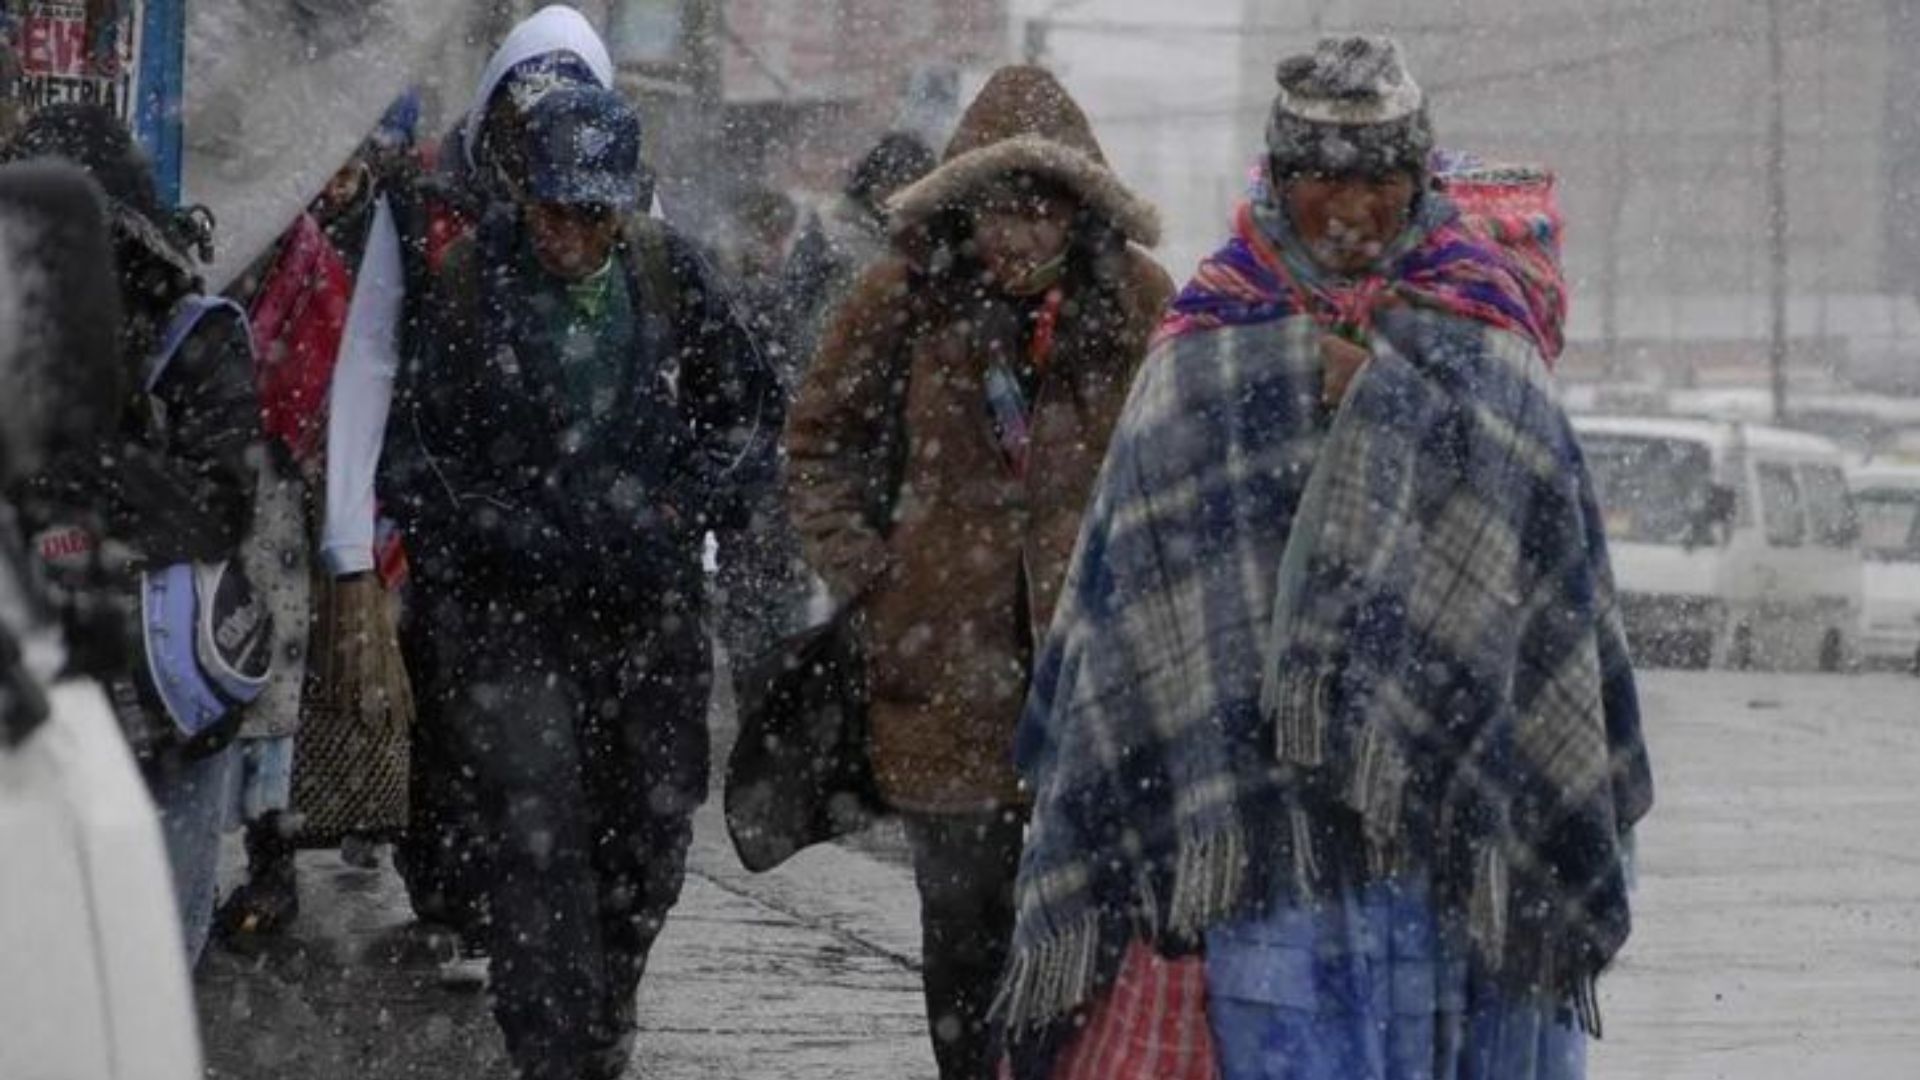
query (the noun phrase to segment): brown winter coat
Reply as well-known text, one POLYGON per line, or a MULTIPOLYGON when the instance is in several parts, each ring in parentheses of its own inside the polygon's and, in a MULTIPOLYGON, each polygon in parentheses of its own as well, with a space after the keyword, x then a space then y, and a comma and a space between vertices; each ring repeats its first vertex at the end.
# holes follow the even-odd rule
POLYGON ((1157 239, 1155 211, 1125 189, 1105 165, 1085 117, 1052 77, 1036 68, 1010 68, 996 75, 964 117, 940 168, 894 200, 895 250, 858 281, 828 329, 788 423, 792 514, 814 565, 841 600, 870 593, 865 602, 872 686, 872 756, 883 793, 898 808, 926 812, 972 812, 1019 800, 1011 758, 1012 735, 1026 694, 1033 641, 1051 618, 1083 512, 1111 432, 1172 285, 1164 272, 1136 246, 1157 239), (983 184, 1014 171, 1042 176, 1072 192, 1099 219, 1100 254, 1070 263, 1053 356, 1034 393, 1028 479, 1016 479, 997 444, 985 397, 979 287, 971 277, 940 273, 955 245, 938 234, 940 220, 965 212, 983 184), (893 474, 901 479, 889 529, 876 526, 893 474), (890 449, 895 430, 905 431, 904 458, 890 449))

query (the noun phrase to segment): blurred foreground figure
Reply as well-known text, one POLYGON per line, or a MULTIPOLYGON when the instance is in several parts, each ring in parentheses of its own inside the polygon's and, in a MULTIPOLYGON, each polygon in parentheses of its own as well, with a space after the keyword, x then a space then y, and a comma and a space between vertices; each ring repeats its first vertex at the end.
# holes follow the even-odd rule
POLYGON ((1466 219, 1429 168, 1432 134, 1421 92, 1387 39, 1342 36, 1281 64, 1262 184, 1174 306, 1120 421, 1019 734, 1019 765, 1036 801, 1019 883, 1019 924, 999 1009, 1023 1076, 1073 1075, 1101 1060, 1109 1077, 1329 1080, 1346 1077, 1570 1080, 1584 1073, 1586 1035, 1599 1033, 1595 982, 1629 936, 1626 844, 1651 802, 1650 773, 1593 490, 1544 363, 1558 349, 1557 294, 1491 219, 1466 219), (1152 1030, 1192 1032, 1187 1043, 1129 1038, 1152 1030))
POLYGON ((680 891, 693 812, 707 794, 710 664, 701 543, 709 529, 736 519, 746 494, 772 472, 778 389, 692 249, 640 205, 640 121, 614 92, 597 87, 554 88, 529 108, 518 136, 511 200, 490 204, 473 235, 451 247, 434 281, 426 325, 400 379, 401 426, 389 448, 390 474, 421 598, 416 614, 430 629, 450 764, 471 776, 485 833, 494 1009, 519 1073, 530 1080, 618 1077, 632 1052, 637 988, 649 951, 680 891))
POLYGON ((258 476, 252 454, 260 434, 248 329, 238 307, 204 297, 189 248, 205 243, 159 205, 149 166, 114 116, 94 106, 56 106, 38 112, 5 151, 7 160, 60 159, 80 165, 102 186, 111 204, 114 253, 123 299, 120 358, 131 388, 113 436, 55 458, 16 489, 21 514, 54 575, 81 604, 119 607, 119 632, 93 635, 92 649, 117 638, 133 647, 99 649, 87 670, 107 683, 162 816, 189 956, 196 960, 207 938, 216 892, 220 836, 239 819, 238 797, 248 786, 284 803, 292 755, 288 732, 260 732, 243 753, 232 741, 246 705, 260 694, 271 657, 272 622, 245 577, 241 548, 252 527, 258 476), (269 774, 260 786, 242 783, 248 771, 269 774))
POLYGON ((792 470, 791 511, 814 565, 841 604, 863 604, 871 689, 871 757, 880 792, 905 816, 922 903, 925 984, 931 1033, 943 1080, 978 1080, 991 1074, 985 1020, 1013 921, 1012 889, 1026 807, 1011 767, 1011 739, 1027 686, 1033 639, 1047 626, 1106 442, 1172 284, 1137 246, 1157 240, 1158 216, 1109 170, 1083 113, 1050 74, 1033 67, 997 72, 964 116, 940 168, 895 197, 892 250, 862 276, 834 317, 799 396, 787 435, 792 470))
MULTIPOLYGON (((164 846, 152 803, 102 688, 69 662, 100 631, 115 637, 121 626, 64 625, 11 502, 0 498, 0 867, 0 1010, 10 1027, 0 1046, 0 1076, 109 1080, 126 1075, 130 1063, 152 1080, 194 1080, 202 1075, 189 981, 164 846)), ((118 307, 105 204, 97 187, 70 166, 35 164, 0 168, 0 306, 10 314, 0 327, 0 398, 9 408, 0 424, 0 492, 70 451, 96 447, 117 428, 129 381, 120 356, 118 307)))

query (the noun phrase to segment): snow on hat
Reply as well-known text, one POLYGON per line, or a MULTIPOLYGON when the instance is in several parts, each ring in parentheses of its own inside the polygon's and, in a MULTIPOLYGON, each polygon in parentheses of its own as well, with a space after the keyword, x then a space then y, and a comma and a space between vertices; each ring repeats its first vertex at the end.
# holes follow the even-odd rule
POLYGON ((910 132, 888 132, 873 146, 852 171, 845 186, 845 195, 863 203, 873 203, 875 195, 890 193, 920 179, 933 170, 938 163, 931 149, 917 136, 910 132))
POLYGON ((641 182, 641 124, 636 114, 618 93, 596 86, 575 87, 554 90, 536 103, 528 117, 525 135, 527 193, 535 201, 560 204, 604 206, 626 214, 638 204, 641 182))
POLYGON ((1276 75, 1279 86, 1267 130, 1268 148, 1276 174, 1319 173, 1381 175, 1405 170, 1421 176, 1434 141, 1423 92, 1406 69, 1398 46, 1390 37, 1347 35, 1323 37, 1311 52, 1281 60, 1276 75))

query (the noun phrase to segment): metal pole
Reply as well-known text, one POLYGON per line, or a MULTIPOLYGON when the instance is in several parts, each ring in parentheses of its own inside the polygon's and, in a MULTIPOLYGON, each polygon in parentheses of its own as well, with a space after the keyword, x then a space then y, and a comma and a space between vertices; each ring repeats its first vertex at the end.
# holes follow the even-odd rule
POLYGON ((1026 20, 1024 24, 1023 59, 1027 65, 1045 65, 1051 21, 1047 15, 1041 15, 1026 20))
POLYGON ((1620 235, 1625 226, 1626 190, 1630 176, 1627 166, 1626 139, 1623 129, 1626 112, 1619 93, 1617 67, 1613 56, 1618 28, 1614 0, 1607 0, 1602 15, 1604 42, 1608 55, 1603 71, 1603 107, 1607 112, 1605 139, 1607 162, 1606 212, 1607 223, 1602 235, 1602 339, 1604 352, 1603 367, 1607 383, 1618 384, 1626 373, 1624 359, 1621 355, 1618 326, 1620 269, 1622 258, 1620 235))
POLYGON ((1787 406, 1788 317, 1789 223, 1787 196, 1784 59, 1780 0, 1768 0, 1769 120, 1767 150, 1767 205, 1771 298, 1771 336, 1769 353, 1773 416, 1776 422, 1785 420, 1787 406))
POLYGON ((139 140, 153 162, 157 194, 164 205, 175 206, 182 197, 184 153, 182 107, 184 96, 185 29, 186 9, 182 0, 147 0, 137 15, 141 20, 136 92, 138 96, 129 118, 139 140))

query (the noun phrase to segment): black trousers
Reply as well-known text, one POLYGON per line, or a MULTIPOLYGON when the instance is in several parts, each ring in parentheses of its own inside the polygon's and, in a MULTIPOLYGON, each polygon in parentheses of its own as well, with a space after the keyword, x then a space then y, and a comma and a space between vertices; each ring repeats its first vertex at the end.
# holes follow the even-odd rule
POLYGON ((923 935, 923 977, 930 1031, 941 1080, 991 1080, 994 1074, 987 1018, 1008 953, 1015 918, 1014 888, 1023 836, 1024 817, 1015 810, 975 814, 909 814, 904 817, 920 897, 923 935))
POLYGON ((525 1080, 616 1078, 630 1055, 635 1024, 635 996, 648 954, 682 888, 693 811, 706 796, 709 750, 707 724, 711 655, 702 619, 670 616, 645 632, 607 631, 585 616, 567 625, 490 627, 461 666, 467 675, 450 703, 447 729, 455 738, 454 757, 473 779, 490 877, 486 896, 495 1013, 518 1071, 525 1080))
POLYGON ((404 882, 413 911, 421 920, 447 925, 471 940, 484 938, 488 869, 478 797, 472 780, 457 758, 458 742, 449 722, 459 685, 442 677, 442 668, 462 662, 448 635, 435 634, 434 627, 457 624, 457 617, 448 616, 444 604, 439 611, 417 585, 411 590, 399 637, 402 652, 415 692, 415 721, 410 731, 409 824, 394 850, 394 862, 404 882))

